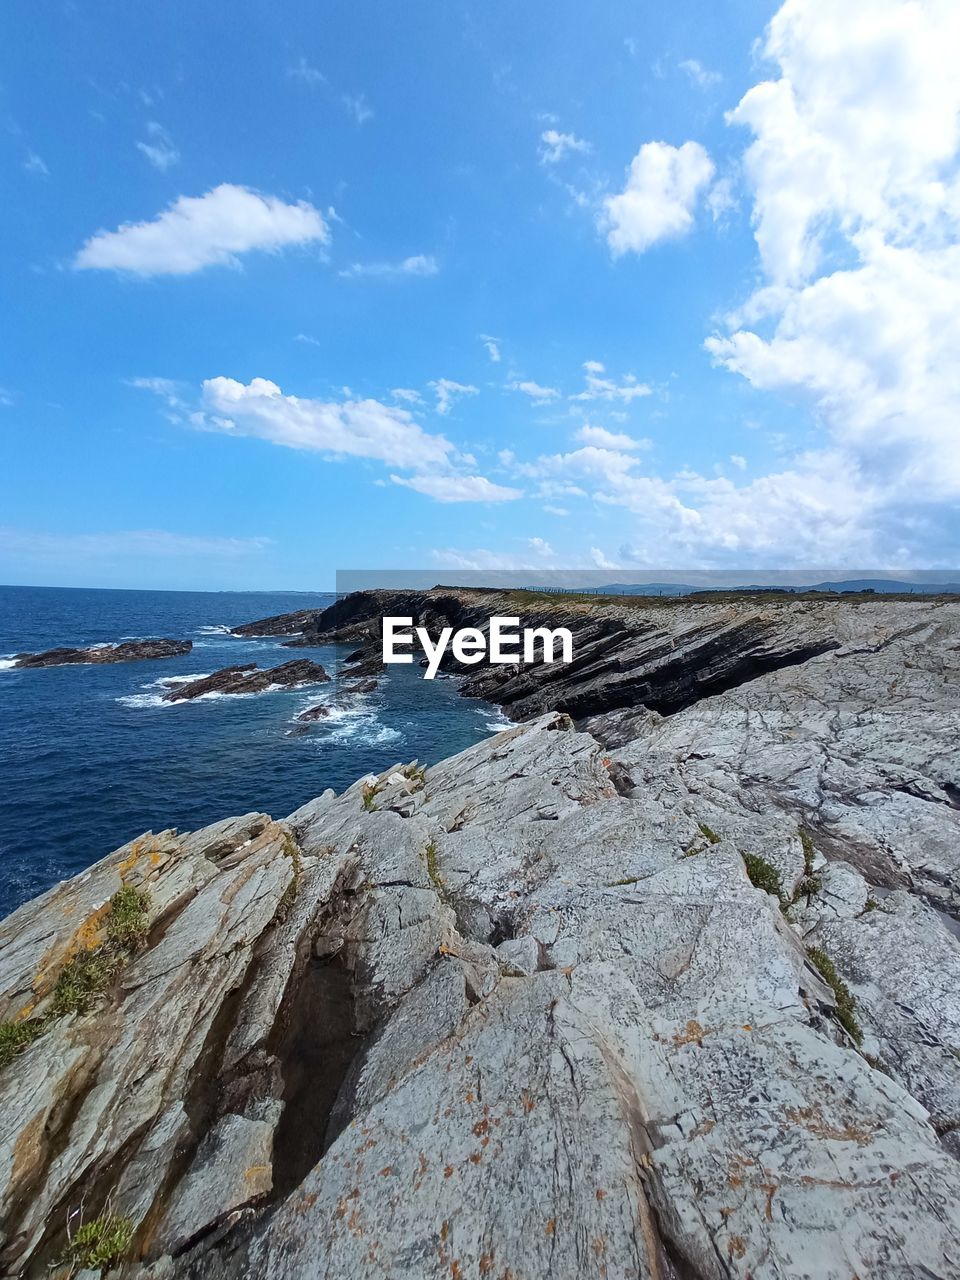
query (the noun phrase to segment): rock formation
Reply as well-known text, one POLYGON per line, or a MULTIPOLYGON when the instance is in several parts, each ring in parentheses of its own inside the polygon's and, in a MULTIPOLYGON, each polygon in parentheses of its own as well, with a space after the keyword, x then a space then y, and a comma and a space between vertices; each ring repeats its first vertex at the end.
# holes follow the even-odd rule
MULTIPOLYGON (((595 680, 584 723, 550 710, 428 769, 411 762, 318 797, 281 822, 253 813, 186 835, 146 835, 22 908, 0 926, 2 1256, 8 1272, 40 1277, 57 1258, 88 1266, 87 1239, 102 1240, 97 1262, 127 1277, 292 1280, 363 1277, 528 1280, 626 1276, 665 1280, 923 1280, 960 1277, 960 793, 955 750, 960 724, 960 604, 827 602, 824 613, 788 612, 747 625, 739 608, 672 612, 675 645, 635 628, 644 674, 610 671, 607 689, 652 689, 651 703, 613 705, 595 680)), ((576 697, 573 679, 552 682, 565 700, 576 697)), ((594 681, 599 647, 583 672, 594 681)))
POLYGON ((78 664, 102 664, 171 658, 191 653, 192 641, 167 639, 146 639, 80 648, 61 647, 35 654, 25 653, 15 655, 14 669, 26 669, 78 664))
POLYGON ((260 669, 254 663, 231 666, 188 682, 173 684, 163 696, 163 700, 172 702, 192 699, 213 693, 235 695, 257 693, 273 688, 292 688, 328 681, 330 678, 322 666, 306 659, 292 661, 270 669, 260 669))

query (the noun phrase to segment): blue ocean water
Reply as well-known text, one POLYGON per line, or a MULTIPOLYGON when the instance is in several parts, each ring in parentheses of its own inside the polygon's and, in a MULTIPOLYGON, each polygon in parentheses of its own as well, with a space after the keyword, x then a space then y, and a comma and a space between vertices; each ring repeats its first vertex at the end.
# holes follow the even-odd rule
POLYGON ((0 587, 0 917, 62 878, 73 875, 140 832, 174 827, 186 831, 229 815, 259 810, 281 817, 326 788, 341 790, 362 774, 415 758, 428 764, 470 746, 504 723, 494 707, 459 697, 454 680, 423 681, 418 667, 394 666, 374 693, 357 697, 303 734, 290 734, 298 710, 333 698, 334 684, 241 697, 218 696, 164 705, 160 679, 209 673, 228 664, 252 662, 269 667, 300 656, 320 661, 332 676, 348 650, 331 646, 290 650, 274 639, 241 639, 227 634, 228 627, 269 615, 331 603, 333 596, 298 593, 208 593, 0 587), (7 662, 13 653, 142 637, 187 638, 194 642, 192 653, 171 660, 16 671, 7 662))

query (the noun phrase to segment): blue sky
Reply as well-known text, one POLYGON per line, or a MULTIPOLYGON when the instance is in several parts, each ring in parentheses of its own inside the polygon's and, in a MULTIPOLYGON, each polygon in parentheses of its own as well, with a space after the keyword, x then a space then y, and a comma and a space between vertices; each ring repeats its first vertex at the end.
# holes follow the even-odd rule
POLYGON ((337 568, 616 568, 642 580, 652 567, 937 566, 958 563, 960 282, 958 148, 957 5, 942 0, 794 0, 683 4, 465 3, 156 5, 10 3, 0 80, 4 340, 0 354, 0 442, 5 480, 0 518, 0 581, 93 586, 328 588, 337 568))

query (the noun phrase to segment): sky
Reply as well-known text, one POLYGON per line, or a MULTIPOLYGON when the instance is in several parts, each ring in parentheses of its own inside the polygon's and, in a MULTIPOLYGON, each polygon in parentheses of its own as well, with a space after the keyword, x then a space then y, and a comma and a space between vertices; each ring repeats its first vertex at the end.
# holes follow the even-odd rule
POLYGON ((960 5, 952 0, 689 0, 682 5, 571 0, 406 0, 406 4, 246 0, 130 6, 125 0, 7 1, 0 64, 0 276, 4 319, 0 358, 0 583, 210 589, 330 589, 338 569, 533 570, 591 568, 642 581, 658 568, 955 568, 960 561, 960 5))

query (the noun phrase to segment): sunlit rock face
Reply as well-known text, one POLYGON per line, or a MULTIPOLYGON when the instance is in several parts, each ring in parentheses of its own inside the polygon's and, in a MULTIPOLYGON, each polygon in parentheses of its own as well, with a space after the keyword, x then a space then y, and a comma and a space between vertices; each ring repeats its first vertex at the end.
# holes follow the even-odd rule
MULTIPOLYGON (((751 605, 758 617, 686 605, 647 624, 674 630, 671 649, 635 622, 630 645, 647 645, 627 681, 687 689, 668 709, 627 693, 574 723, 575 672, 563 677, 564 711, 548 710, 433 768, 401 765, 314 800, 281 822, 254 813, 188 834, 145 835, 22 908, 0 926, 0 1018, 29 1032, 7 1037, 0 1079, 3 1257, 7 1271, 39 1276, 74 1246, 79 1225, 122 1221, 124 1274, 158 1277, 654 1277, 918 1277, 960 1275, 960 940, 960 817, 954 749, 960 727, 960 606, 929 602, 835 603, 808 611, 751 605), (94 974, 84 999, 75 998, 79 976, 94 974)), ((527 701, 550 697, 550 682, 527 669, 527 701)))

